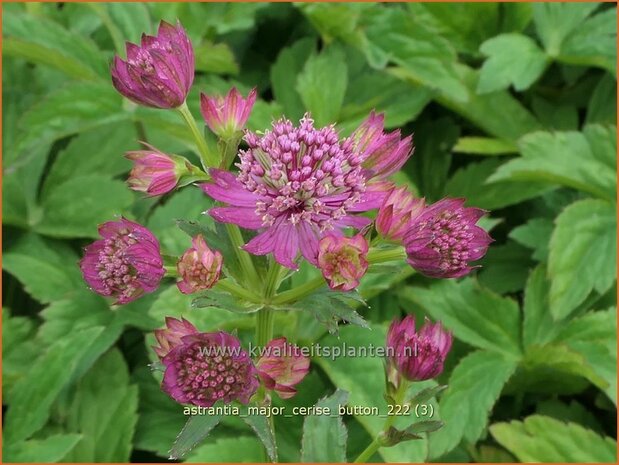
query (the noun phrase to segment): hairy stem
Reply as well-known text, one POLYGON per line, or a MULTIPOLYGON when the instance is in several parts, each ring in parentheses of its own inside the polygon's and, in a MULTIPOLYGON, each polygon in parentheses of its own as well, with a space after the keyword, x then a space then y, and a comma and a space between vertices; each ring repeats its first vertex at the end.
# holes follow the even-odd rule
POLYGON ((219 164, 218 156, 210 151, 205 139, 187 105, 185 101, 177 110, 180 114, 192 133, 193 136, 199 151, 200 159, 204 170, 207 171, 209 167, 217 167, 219 164))

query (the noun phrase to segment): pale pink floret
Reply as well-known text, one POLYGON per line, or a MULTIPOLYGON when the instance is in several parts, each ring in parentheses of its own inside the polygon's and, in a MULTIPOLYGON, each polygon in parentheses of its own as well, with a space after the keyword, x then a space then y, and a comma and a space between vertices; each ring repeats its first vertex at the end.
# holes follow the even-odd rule
POLYGON ((492 239, 485 230, 475 224, 487 212, 477 208, 464 208, 465 199, 444 199, 425 208, 423 212, 415 219, 403 240, 408 257, 408 263, 418 271, 430 277, 443 278, 454 278, 467 275, 474 267, 469 263, 483 258, 492 239))
POLYGON ((384 204, 380 208, 375 222, 375 226, 378 233, 389 240, 400 241, 410 228, 413 221, 422 212, 426 202, 421 198, 416 198, 404 187, 392 189, 384 204))
POLYGON ((181 320, 171 317, 165 317, 166 328, 162 329, 158 329, 154 331, 158 346, 153 346, 153 348, 160 359, 163 359, 173 348, 182 343, 182 338, 185 336, 198 333, 197 329, 188 321, 184 318, 180 319, 181 320))
POLYGON ((316 129, 310 116, 306 114, 297 128, 286 118, 273 123, 272 131, 267 131, 261 136, 248 131, 244 138, 250 149, 240 152, 239 175, 235 176, 227 171, 215 170, 210 171, 213 182, 202 186, 203 190, 214 199, 230 205, 211 209, 208 213, 217 221, 237 224, 242 227, 261 231, 244 248, 252 254, 261 255, 272 253, 278 263, 293 269, 297 267, 295 261, 299 253, 313 264, 317 265, 319 240, 327 234, 341 235, 342 228, 349 227, 360 229, 369 224, 370 220, 354 214, 377 208, 384 201, 391 187, 385 187, 388 170, 383 169, 384 164, 391 166, 395 157, 407 158, 411 153, 404 150, 397 150, 395 154, 381 149, 392 137, 380 137, 364 129, 357 136, 340 139, 333 125, 316 129), (375 167, 361 166, 370 159, 375 167), (380 157, 388 158, 390 162, 384 162, 380 157))
POLYGON ((336 290, 349 291, 355 288, 359 285, 360 280, 366 272, 368 267, 367 254, 369 247, 367 240, 360 234, 350 238, 342 236, 328 235, 321 239, 319 244, 318 265, 330 288, 336 290))
POLYGON ((202 290, 210 289, 219 279, 223 262, 222 254, 218 251, 213 251, 209 248, 204 239, 200 234, 192 239, 192 247, 185 251, 177 264, 178 273, 181 279, 177 284, 180 291, 185 294, 190 294, 202 290))
POLYGON ((121 94, 138 104, 150 107, 166 109, 179 107, 184 103, 194 79, 194 54, 192 45, 180 23, 174 26, 162 20, 156 36, 143 35, 140 46, 130 43, 126 44, 126 61, 115 55, 111 71, 113 85, 121 94))
POLYGON ((435 378, 443 371, 444 363, 452 343, 452 337, 451 333, 443 329, 440 323, 432 324, 428 319, 420 331, 416 331, 414 316, 408 315, 402 321, 394 320, 388 331, 386 344, 389 351, 389 365, 402 376, 410 381, 420 381, 435 378))
POLYGON ((156 196, 165 194, 173 190, 181 177, 176 163, 172 158, 149 145, 149 150, 131 151, 126 153, 125 157, 135 163, 130 173, 128 180, 129 187, 136 191, 143 192, 150 196, 156 196))
POLYGON ((256 364, 259 375, 267 389, 273 390, 283 399, 287 399, 293 397, 297 391, 295 386, 300 383, 309 371, 310 359, 303 355, 300 348, 293 344, 287 342, 286 337, 281 337, 276 339, 271 340, 264 349, 264 353, 260 358, 256 364))
POLYGON ((238 339, 233 335, 220 331, 219 332, 190 334, 181 338, 181 343, 176 345, 163 359, 165 371, 161 389, 178 403, 207 407, 214 405, 218 401, 229 403, 236 400, 246 405, 259 386, 256 369, 247 352, 243 350, 238 339))
POLYGON ((204 119, 211 131, 221 137, 230 137, 244 128, 256 100, 257 92, 255 88, 251 90, 245 100, 237 89, 234 86, 225 97, 219 96, 209 96, 203 93, 200 96, 200 109, 204 119))
POLYGON ((116 297, 118 304, 124 304, 136 299, 145 293, 155 291, 165 273, 158 240, 147 228, 123 218, 119 221, 105 223, 99 227, 99 232, 102 238, 86 247, 84 256, 80 262, 80 267, 85 280, 94 291, 104 296, 116 297))

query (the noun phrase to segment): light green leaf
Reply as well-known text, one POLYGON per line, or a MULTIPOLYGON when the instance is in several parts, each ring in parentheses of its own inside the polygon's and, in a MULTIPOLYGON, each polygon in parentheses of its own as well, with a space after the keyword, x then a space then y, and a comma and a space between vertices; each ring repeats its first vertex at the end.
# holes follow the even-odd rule
POLYGON ((536 132, 523 137, 519 142, 522 156, 510 161, 497 169, 496 173, 489 178, 490 182, 497 181, 513 180, 528 182, 542 182, 570 187, 590 193, 598 197, 610 200, 615 199, 616 181, 616 128, 593 125, 587 126, 583 132, 536 132))
MULTIPOLYGON (((169 459, 172 460, 182 458, 207 437, 210 433, 220 422, 222 416, 216 415, 197 415, 189 418, 176 439, 172 448, 169 452, 169 459)), ((200 453, 198 449, 187 461, 195 460, 195 455, 200 453)))
POLYGON ((478 93, 488 93, 505 89, 512 85, 518 91, 526 90, 542 75, 548 63, 546 56, 532 39, 520 34, 513 33, 499 35, 481 44, 480 51, 488 57, 481 69, 477 89, 478 93))
POLYGON ((550 306, 553 316, 557 319, 565 318, 582 302, 593 289, 600 294, 606 292, 616 280, 616 261, 617 247, 616 240, 617 228, 615 207, 609 203, 601 200, 585 199, 574 203, 565 209, 556 219, 556 227, 551 239, 548 270, 552 281, 550 292, 550 306))
POLYGON ((453 149, 454 152, 460 153, 491 156, 498 155, 517 153, 517 147, 510 142, 497 139, 478 137, 460 137, 453 149))
POLYGON ((265 463, 265 457, 262 445, 255 437, 237 435, 236 437, 218 439, 211 443, 200 446, 185 460, 185 463, 240 463, 244 462, 251 463, 265 463))
POLYGON ((34 439, 16 443, 17 444, 3 444, 3 459, 4 463, 55 463, 63 460, 72 449, 79 443, 82 436, 78 434, 56 434, 43 439, 34 439))
POLYGON ((418 304, 433 318, 443 323, 459 339, 473 346, 498 352, 513 358, 517 358, 521 355, 520 342, 520 312, 517 304, 513 299, 496 294, 482 287, 474 279, 470 278, 460 281, 448 280, 441 281, 427 288, 417 288, 409 287, 400 291, 401 296, 418 304))
POLYGON ((50 189, 42 200, 43 217, 39 223, 35 225, 35 230, 39 233, 56 237, 98 237, 97 226, 119 215, 132 203, 133 196, 123 181, 113 180, 106 176, 91 174, 92 175, 74 177, 65 182, 50 189))
POLYGON ((231 74, 236 75, 239 71, 239 66, 232 51, 226 43, 214 43, 207 41, 199 45, 195 50, 196 62, 196 70, 209 73, 222 74, 231 74))
POLYGON ((348 392, 338 389, 332 396, 323 398, 316 403, 315 407, 329 410, 331 414, 313 415, 306 416, 303 427, 303 436, 301 450, 301 462, 346 462, 347 430, 339 413, 339 407, 347 404, 348 392))
POLYGON ((588 105, 587 110, 586 123, 589 124, 595 123, 616 125, 617 117, 617 84, 615 79, 606 73, 600 80, 594 90, 588 105))
POLYGON ((516 227, 509 232, 509 237, 524 246, 534 250, 532 257, 536 260, 544 262, 548 260, 550 238, 554 228, 552 220, 545 218, 534 218, 529 220, 526 224, 516 227))
POLYGON ((546 275, 547 271, 545 267, 540 265, 536 269, 532 271, 527 282, 523 307, 523 335, 522 333, 523 344, 525 348, 536 344, 544 344, 551 341, 556 334, 559 327, 553 319, 550 310, 548 302, 548 293, 550 285, 546 275))
POLYGON ((242 418, 252 429, 263 444, 271 461, 276 463, 278 460, 278 454, 275 434, 272 427, 269 419, 263 415, 247 415, 242 418))
POLYGON ((297 84, 296 88, 306 109, 311 113, 318 127, 337 121, 345 96, 348 80, 348 72, 343 53, 339 48, 332 46, 309 58, 297 79, 297 84))
POLYGON ((583 463, 602 462, 616 463, 616 441, 608 437, 603 437, 575 423, 565 423, 551 418, 538 415, 534 415, 526 418, 523 422, 515 421, 508 423, 496 423, 490 427, 490 432, 495 439, 517 457, 521 462, 552 462, 556 463, 565 462, 583 463))
POLYGON ((5 438, 7 442, 14 443, 26 439, 43 427, 49 416, 51 405, 64 387, 70 382, 71 377, 81 358, 97 336, 101 333, 102 328, 96 327, 80 332, 74 333, 57 341, 43 355, 33 362, 27 375, 20 379, 13 389, 12 401, 5 418, 6 425, 5 438))
POLYGON ((103 356, 77 385, 77 390, 67 417, 67 428, 71 431, 79 433, 84 437, 65 460, 71 462, 128 462, 132 449, 132 440, 137 419, 137 409, 138 395, 137 386, 129 384, 128 368, 120 352, 116 348, 103 356))
POLYGON ((499 396, 504 385, 516 369, 517 362, 512 359, 506 359, 501 354, 484 351, 477 351, 468 355, 461 360, 452 373, 448 382, 448 387, 445 391, 439 403, 441 419, 446 425, 430 436, 430 457, 437 458, 448 452, 458 445, 462 439, 469 443, 474 444, 482 434, 487 424, 489 413, 499 396))

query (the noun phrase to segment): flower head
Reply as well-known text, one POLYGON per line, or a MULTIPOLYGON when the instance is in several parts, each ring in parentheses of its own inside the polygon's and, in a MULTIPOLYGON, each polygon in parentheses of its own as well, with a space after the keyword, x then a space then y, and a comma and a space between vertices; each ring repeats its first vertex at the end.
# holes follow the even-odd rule
POLYGON ((200 96, 200 109, 206 123, 211 130, 220 137, 228 138, 241 131, 244 127, 249 117, 256 99, 257 92, 255 88, 251 90, 246 99, 244 99, 238 90, 233 87, 229 92, 226 97, 218 96, 208 96, 202 93, 200 96))
POLYGON ((402 239, 412 223, 413 219, 417 217, 422 211, 425 205, 424 199, 416 198, 404 187, 392 189, 384 204, 379 209, 375 224, 377 232, 388 239, 398 241, 402 239))
POLYGON ((177 284, 180 291, 185 294, 190 294, 202 290, 211 288, 219 279, 223 261, 223 257, 219 251, 213 251, 209 248, 204 239, 200 234, 192 239, 192 247, 185 251, 177 264, 177 269, 181 280, 177 284))
POLYGON ((444 199, 427 207, 415 220, 404 238, 409 264, 418 271, 430 277, 445 278, 456 278, 467 274, 474 268, 468 263, 479 259, 486 253, 489 244, 492 240, 486 231, 475 224, 486 212, 477 208, 464 208, 465 199, 444 199))
POLYGON ((165 272, 158 242, 154 235, 146 228, 138 224, 123 218, 119 221, 105 223, 98 228, 102 239, 96 241, 85 248, 85 254, 80 263, 80 267, 85 280, 94 291, 104 296, 114 296, 119 304, 124 304, 136 299, 146 292, 151 292, 156 289, 165 272))
POLYGON ((168 155, 161 152, 152 146, 148 146, 149 150, 131 151, 126 153, 125 157, 134 162, 134 165, 130 173, 128 180, 129 187, 133 190, 143 192, 151 196, 155 196, 162 195, 169 192, 175 188, 179 181, 182 175, 192 170, 193 166, 187 160, 182 157, 168 155))
POLYGON ((163 359, 173 348, 182 343, 182 338, 185 336, 198 333, 198 331, 190 322, 183 318, 181 320, 171 317, 165 317, 166 328, 154 330, 154 333, 158 343, 158 346, 153 347, 159 358, 163 359))
POLYGON ((308 357, 304 356, 296 345, 287 342, 286 337, 280 337, 269 342, 265 348, 264 354, 261 356, 256 365, 260 377, 263 381, 266 387, 275 391, 281 398, 285 399, 293 397, 297 392, 294 387, 301 382, 308 372, 310 362, 308 357))
POLYGON ((157 36, 142 35, 141 46, 128 42, 126 46, 127 61, 122 60, 119 56, 115 56, 111 71, 113 85, 121 94, 138 104, 150 107, 166 109, 178 107, 184 103, 193 82, 194 74, 194 52, 190 41, 180 23, 174 26, 162 20, 158 30, 157 36))
POLYGON ((388 360, 388 368, 391 372, 391 379, 401 376, 410 381, 418 381, 430 379, 439 375, 443 370, 444 362, 452 344, 452 338, 451 333, 443 329, 440 323, 433 324, 427 320, 421 330, 416 333, 414 317, 409 315, 401 321, 394 320, 389 328, 387 336, 388 360))
POLYGON ((384 191, 367 193, 361 153, 355 149, 356 144, 351 137, 340 140, 334 126, 315 129, 312 120, 307 114, 296 128, 289 120, 282 119, 274 123, 271 131, 266 131, 262 136, 249 132, 244 137, 250 149, 240 152, 239 176, 220 170, 211 170, 212 183, 202 185, 203 190, 213 198, 231 205, 211 209, 208 213, 217 221, 231 223, 250 229, 259 229, 263 231, 244 246, 245 250, 256 255, 272 254, 278 263, 293 269, 297 267, 295 260, 299 252, 311 263, 317 264, 319 240, 330 231, 336 232, 347 226, 362 228, 371 221, 353 214, 377 208, 388 194, 384 191))
POLYGON ((368 269, 368 263, 366 257, 368 250, 368 244, 365 238, 360 234, 350 238, 342 236, 329 235, 324 237, 319 244, 318 264, 324 277, 327 281, 330 288, 344 291, 348 291, 358 286, 360 280, 368 269))
POLYGON ((161 389, 179 403, 187 403, 208 408, 220 400, 226 403, 236 400, 246 404, 258 387, 257 371, 246 351, 242 350, 239 340, 231 334, 220 332, 191 334, 181 338, 181 343, 175 346, 163 359, 165 371, 161 389))

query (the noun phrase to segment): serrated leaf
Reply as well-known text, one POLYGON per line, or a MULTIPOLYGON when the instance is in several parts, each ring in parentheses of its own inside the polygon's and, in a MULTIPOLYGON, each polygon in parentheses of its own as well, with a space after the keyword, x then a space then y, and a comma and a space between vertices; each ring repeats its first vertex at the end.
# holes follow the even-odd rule
POLYGON ((452 450, 463 438, 469 443, 475 443, 481 435, 488 422, 488 415, 499 396, 504 385, 516 369, 517 364, 515 360, 506 358, 499 354, 486 351, 477 351, 468 355, 461 360, 452 373, 449 380, 447 389, 444 393, 439 403, 441 416, 445 426, 430 436, 430 457, 436 458, 452 450))
POLYGON ((526 287, 523 308, 523 344, 525 348, 535 344, 544 344, 551 341, 556 334, 559 327, 553 319, 548 304, 548 293, 550 286, 547 276, 547 269, 543 266, 537 266, 531 273, 528 279, 526 287))
POLYGON ((82 436, 78 434, 55 434, 42 439, 33 439, 13 444, 3 444, 3 461, 6 463, 55 463, 64 459, 67 455, 80 441, 82 436))
POLYGON ((565 209, 556 219, 556 227, 551 239, 548 271, 552 282, 550 292, 550 308, 555 319, 565 318, 594 290, 600 294, 606 292, 616 280, 616 234, 617 228, 615 207, 609 203, 601 200, 585 199, 574 203, 565 209))
POLYGON ((597 123, 601 124, 609 124, 616 125, 617 119, 617 90, 616 81, 612 76, 605 74, 596 86, 591 96, 587 109, 586 124, 593 124, 597 123))
POLYGON ((271 461, 276 463, 278 460, 278 453, 275 434, 272 427, 269 419, 263 415, 244 415, 243 419, 252 429, 263 444, 271 461))
POLYGON ((265 457, 262 445, 256 437, 236 435, 236 437, 224 438, 219 438, 212 442, 196 448, 186 459, 184 463, 239 463, 243 462, 256 463, 261 463, 265 461, 265 457))
POLYGON ((409 400, 412 405, 424 403, 432 398, 436 397, 448 387, 447 385, 439 385, 437 386, 431 387, 424 389, 416 394, 416 395, 409 400))
POLYGON ((501 34, 488 40, 481 45, 480 51, 488 57, 481 68, 477 89, 478 93, 488 93, 505 89, 512 85, 518 91, 523 91, 529 88, 542 74, 547 67, 548 61, 544 53, 531 38, 520 34, 512 33, 510 34, 501 34))
POLYGON ((347 429, 338 411, 340 406, 346 405, 348 400, 348 392, 338 389, 332 396, 323 398, 316 403, 315 408, 329 409, 331 413, 319 415, 315 414, 306 416, 303 427, 303 433, 301 455, 301 462, 346 462, 347 429))
POLYGON ((457 338, 473 346, 501 353, 517 359, 521 354, 520 341, 520 313, 517 303, 510 298, 501 296, 490 291, 477 284, 474 279, 469 278, 459 282, 446 280, 437 283, 426 289, 409 287, 400 291, 401 296, 418 304, 433 318, 442 322, 445 327, 453 332, 457 338))
POLYGON ((221 415, 197 415, 189 418, 177 437, 169 453, 169 460, 179 459, 183 457, 205 439, 209 434, 219 423, 221 419, 221 415))
POLYGON ((524 246, 534 250, 532 258, 539 261, 546 262, 548 259, 550 238, 552 234, 554 227, 552 220, 547 218, 534 218, 529 220, 526 224, 516 227, 509 232, 509 237, 524 246))
POLYGON ((249 313, 253 313, 264 307, 264 304, 254 304, 243 301, 227 292, 211 289, 194 298, 191 304, 193 308, 212 308, 223 309, 231 312, 244 314, 249 313))
POLYGON ((490 432, 495 439, 517 457, 522 462, 567 462, 582 463, 603 462, 616 463, 616 441, 608 437, 603 437, 575 423, 565 423, 551 418, 538 415, 534 415, 526 418, 523 422, 515 421, 508 423, 496 423, 490 427, 490 432))

